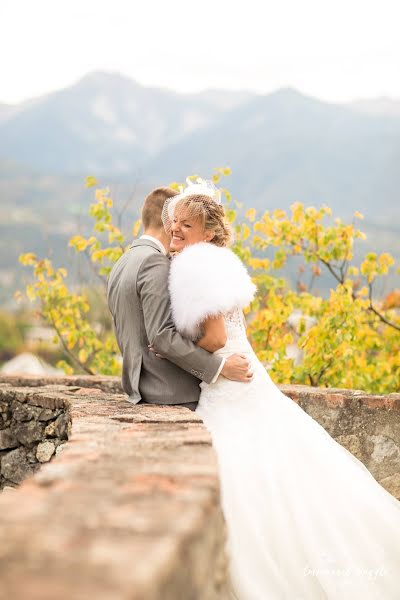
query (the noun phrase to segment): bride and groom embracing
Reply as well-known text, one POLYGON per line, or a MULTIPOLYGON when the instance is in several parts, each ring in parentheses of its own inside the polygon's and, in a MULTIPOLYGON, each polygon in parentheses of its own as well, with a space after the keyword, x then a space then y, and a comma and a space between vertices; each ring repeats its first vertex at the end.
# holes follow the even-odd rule
POLYGON ((253 298, 256 290, 244 265, 228 247, 231 233, 226 220, 219 190, 210 182, 200 179, 178 192, 168 188, 157 188, 146 198, 142 211, 144 233, 114 265, 108 281, 108 304, 113 317, 117 340, 123 358, 122 385, 132 403, 180 404, 196 411, 210 432, 218 460, 221 489, 221 503, 228 531, 227 545, 233 598, 241 600, 397 600, 400 596, 400 503, 381 486, 362 463, 328 434, 323 428, 275 385, 255 354, 247 338, 243 310, 253 298))

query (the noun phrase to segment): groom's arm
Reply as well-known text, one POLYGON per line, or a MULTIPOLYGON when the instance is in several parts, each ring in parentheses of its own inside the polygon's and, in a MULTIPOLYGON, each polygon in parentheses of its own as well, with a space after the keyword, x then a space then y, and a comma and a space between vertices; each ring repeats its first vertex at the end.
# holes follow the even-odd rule
POLYGON ((197 346, 190 340, 181 336, 177 331, 172 319, 170 300, 168 287, 169 261, 162 255, 158 253, 150 255, 142 264, 137 275, 137 291, 141 301, 146 332, 149 343, 161 355, 181 368, 207 383, 211 383, 221 371, 224 361, 220 356, 216 356, 197 346))

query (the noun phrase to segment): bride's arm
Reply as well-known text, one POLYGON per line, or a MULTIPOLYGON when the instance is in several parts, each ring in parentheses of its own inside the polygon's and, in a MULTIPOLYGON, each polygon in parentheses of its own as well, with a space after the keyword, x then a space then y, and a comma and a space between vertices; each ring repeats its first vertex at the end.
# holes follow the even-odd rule
POLYGON ((197 341, 196 345, 210 352, 214 352, 224 347, 227 341, 227 337, 225 323, 223 316, 218 316, 216 317, 208 317, 202 324, 203 336, 197 341))

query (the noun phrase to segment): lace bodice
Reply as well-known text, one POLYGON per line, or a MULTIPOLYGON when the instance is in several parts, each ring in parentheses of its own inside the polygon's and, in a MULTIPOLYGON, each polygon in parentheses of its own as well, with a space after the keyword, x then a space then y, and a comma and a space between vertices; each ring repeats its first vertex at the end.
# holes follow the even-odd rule
POLYGON ((233 310, 224 314, 224 317, 227 335, 227 341, 224 347, 215 353, 219 355, 228 355, 239 352, 240 353, 247 353, 252 352, 252 349, 247 338, 246 331, 246 324, 242 310, 238 307, 233 310))
POLYGON ((224 318, 228 336, 228 338, 246 336, 246 325, 243 313, 241 309, 235 308, 234 310, 224 314, 224 318))

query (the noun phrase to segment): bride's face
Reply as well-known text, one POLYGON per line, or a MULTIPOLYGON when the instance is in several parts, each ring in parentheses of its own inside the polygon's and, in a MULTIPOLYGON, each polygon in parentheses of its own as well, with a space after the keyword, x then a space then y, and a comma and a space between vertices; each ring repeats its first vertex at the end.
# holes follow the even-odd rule
POLYGON ((207 241, 211 241, 214 235, 212 231, 205 231, 202 220, 200 217, 189 216, 188 213, 183 210, 176 214, 175 214, 171 224, 171 244, 170 249, 177 252, 181 251, 186 246, 200 242, 207 241))

